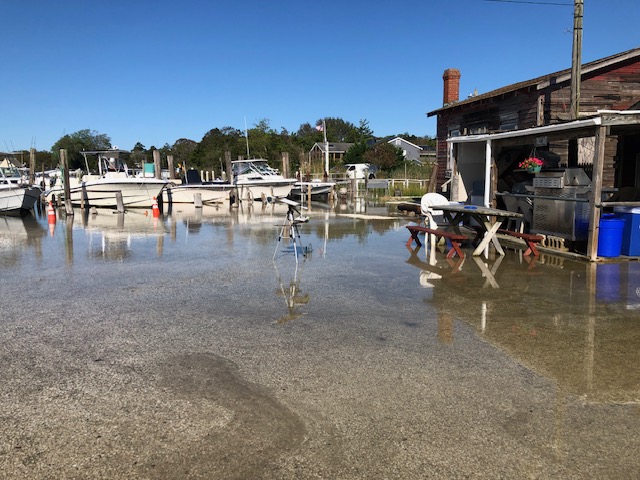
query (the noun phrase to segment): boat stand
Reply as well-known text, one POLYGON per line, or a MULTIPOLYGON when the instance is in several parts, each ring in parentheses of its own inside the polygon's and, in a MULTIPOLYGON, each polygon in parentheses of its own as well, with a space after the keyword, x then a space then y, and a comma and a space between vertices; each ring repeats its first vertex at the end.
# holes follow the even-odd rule
POLYGON ((279 199, 277 200, 288 205, 288 209, 278 237, 277 243, 273 258, 275 260, 282 238, 286 236, 290 238, 293 243, 296 264, 298 264, 298 250, 302 251, 301 239, 298 226, 299 224, 308 222, 308 218, 301 216, 299 211, 295 208, 300 204, 286 199, 279 199))

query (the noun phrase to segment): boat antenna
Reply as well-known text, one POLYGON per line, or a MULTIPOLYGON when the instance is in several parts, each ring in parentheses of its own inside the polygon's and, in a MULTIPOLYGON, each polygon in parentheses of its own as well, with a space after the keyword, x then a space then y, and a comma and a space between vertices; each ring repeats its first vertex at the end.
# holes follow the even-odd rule
POLYGON ((246 118, 246 116, 244 117, 245 129, 246 146, 247 152, 247 159, 251 158, 250 157, 249 149, 248 132, 246 118))

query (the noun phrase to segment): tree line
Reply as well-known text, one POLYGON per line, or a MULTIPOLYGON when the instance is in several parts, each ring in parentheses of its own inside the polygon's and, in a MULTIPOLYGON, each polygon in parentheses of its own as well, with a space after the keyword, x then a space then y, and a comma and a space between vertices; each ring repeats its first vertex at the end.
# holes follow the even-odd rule
MULTIPOLYGON (((180 164, 189 168, 219 171, 224 168, 225 152, 231 152, 231 158, 265 158, 273 167, 280 167, 282 152, 288 152, 291 170, 301 170, 313 145, 324 141, 323 120, 301 124, 296 132, 289 132, 283 127, 279 132, 270 126, 268 119, 263 119, 245 131, 232 127, 214 128, 208 131, 199 142, 181 137, 172 145, 166 144, 160 147, 153 146, 147 147, 138 141, 132 148, 123 148, 131 152, 131 161, 139 167, 144 163, 153 162, 153 150, 159 150, 162 161, 166 162, 167 156, 173 155, 174 165, 180 164)), ((374 163, 383 170, 389 170, 403 162, 402 152, 385 141, 398 136, 417 145, 435 145, 435 140, 428 136, 420 137, 406 133, 377 139, 366 120, 360 120, 357 126, 340 118, 325 118, 324 123, 328 142, 353 143, 344 158, 344 163, 374 163)), ((109 135, 88 129, 84 129, 61 137, 51 148, 50 152, 36 152, 36 171, 52 169, 59 165, 59 150, 66 149, 71 169, 85 169, 82 151, 113 149, 109 135)))

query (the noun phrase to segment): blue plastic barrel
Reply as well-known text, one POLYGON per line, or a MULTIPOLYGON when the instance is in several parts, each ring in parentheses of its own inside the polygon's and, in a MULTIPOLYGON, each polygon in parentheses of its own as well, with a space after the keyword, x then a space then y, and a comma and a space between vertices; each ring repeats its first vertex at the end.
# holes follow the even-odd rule
POLYGON ((603 214, 599 223, 598 247, 597 254, 600 257, 619 257, 621 254, 623 234, 625 223, 624 219, 615 216, 611 214, 603 214))

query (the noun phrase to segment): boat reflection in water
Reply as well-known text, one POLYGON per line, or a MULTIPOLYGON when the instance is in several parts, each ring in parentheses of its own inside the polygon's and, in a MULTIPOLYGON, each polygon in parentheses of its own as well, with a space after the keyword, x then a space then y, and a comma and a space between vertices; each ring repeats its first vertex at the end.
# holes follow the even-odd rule
POLYGON ((23 216, 0 216, 0 268, 12 267, 20 263, 23 258, 31 254, 33 250, 37 259, 42 258, 42 243, 43 239, 46 235, 46 230, 31 213, 23 216))
POLYGON ((479 270, 473 262, 449 263, 440 252, 435 262, 419 259, 419 252, 412 251, 407 262, 420 269, 420 281, 427 294, 424 301, 435 307, 438 317, 438 339, 445 344, 455 343, 456 320, 460 320, 497 348, 507 353, 529 369, 556 382, 560 398, 572 394, 592 403, 640 403, 640 323, 636 317, 640 306, 640 262, 601 264, 577 262, 543 253, 535 264, 525 262, 517 252, 508 251, 499 268, 491 273, 492 281, 487 283, 486 273, 479 270), (548 285, 540 289, 541 281, 548 285))
POLYGON ((67 220, 67 235, 66 240, 69 248, 73 248, 73 229, 80 229, 84 230, 90 256, 107 260, 122 260, 130 256, 133 250, 133 243, 137 241, 147 241, 155 238, 157 255, 161 256, 163 252, 163 238, 168 231, 163 220, 152 215, 147 211, 136 209, 131 209, 124 212, 118 212, 111 209, 97 209, 93 208, 83 214, 77 214, 67 220))

